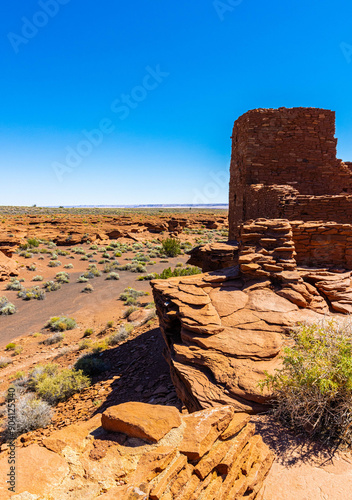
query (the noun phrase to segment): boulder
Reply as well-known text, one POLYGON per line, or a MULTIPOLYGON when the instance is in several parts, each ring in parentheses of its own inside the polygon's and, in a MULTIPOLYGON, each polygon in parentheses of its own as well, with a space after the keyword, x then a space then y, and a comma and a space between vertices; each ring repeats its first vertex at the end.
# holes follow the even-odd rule
POLYGON ((174 407, 151 405, 146 406, 145 404, 137 402, 129 402, 108 408, 102 415, 101 422, 104 429, 108 431, 119 432, 126 434, 129 436, 148 440, 153 442, 157 442, 165 436, 172 428, 179 427, 181 420, 178 410, 174 407))
POLYGON ((14 259, 7 256, 1 251, 0 252, 0 281, 4 281, 9 279, 12 276, 16 276, 19 274, 17 268, 17 264, 14 259))

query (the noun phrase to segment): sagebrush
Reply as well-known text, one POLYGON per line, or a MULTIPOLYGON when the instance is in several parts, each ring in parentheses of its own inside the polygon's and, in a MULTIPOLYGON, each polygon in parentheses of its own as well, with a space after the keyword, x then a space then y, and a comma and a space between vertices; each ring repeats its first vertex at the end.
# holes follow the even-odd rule
POLYGON ((318 324, 302 325, 292 334, 293 345, 284 349, 283 366, 275 375, 267 375, 266 380, 261 383, 262 388, 271 390, 274 409, 274 414, 297 430, 303 430, 311 435, 332 441, 341 440, 352 446, 352 323, 350 319, 343 321, 329 319, 318 324))

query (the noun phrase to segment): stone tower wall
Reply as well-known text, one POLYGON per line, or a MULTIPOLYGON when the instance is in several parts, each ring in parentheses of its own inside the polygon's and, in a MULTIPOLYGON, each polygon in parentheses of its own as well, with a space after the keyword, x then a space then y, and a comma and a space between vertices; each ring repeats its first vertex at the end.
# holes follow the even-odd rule
POLYGON ((240 117, 234 124, 230 176, 229 219, 230 239, 237 239, 239 225, 246 220, 259 217, 348 222, 352 219, 352 171, 350 162, 345 163, 336 158, 335 115, 334 111, 312 108, 260 109, 249 111, 240 117))

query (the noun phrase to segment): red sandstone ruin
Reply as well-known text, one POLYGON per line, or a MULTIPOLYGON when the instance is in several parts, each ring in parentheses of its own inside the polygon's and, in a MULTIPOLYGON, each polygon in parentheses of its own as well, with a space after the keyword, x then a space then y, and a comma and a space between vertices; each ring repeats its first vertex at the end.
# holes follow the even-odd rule
POLYGON ((352 163, 342 161, 336 158, 335 113, 329 110, 312 108, 251 109, 235 121, 232 138, 232 154, 230 174, 229 215, 229 240, 239 237, 239 228, 242 223, 250 219, 263 218, 308 221, 331 221, 350 224, 352 217, 352 163))
POLYGON ((352 314, 352 224, 352 174, 349 164, 336 159, 335 116, 332 111, 309 108, 280 109, 276 110, 252 110, 240 117, 234 125, 231 167, 229 217, 229 243, 211 243, 191 250, 189 263, 200 266, 205 273, 191 277, 152 281, 155 302, 166 346, 165 357, 170 366, 171 375, 179 397, 190 411, 228 403, 240 411, 255 413, 265 408, 271 396, 258 390, 258 382, 280 366, 282 350, 288 335, 299 321, 315 322, 330 314, 352 314))

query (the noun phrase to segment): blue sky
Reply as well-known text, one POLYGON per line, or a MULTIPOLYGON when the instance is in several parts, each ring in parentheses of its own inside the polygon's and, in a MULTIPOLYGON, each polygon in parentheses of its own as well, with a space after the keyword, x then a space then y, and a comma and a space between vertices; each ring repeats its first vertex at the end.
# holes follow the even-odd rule
POLYGON ((261 107, 309 106, 333 109, 337 114, 338 157, 352 160, 352 5, 344 0, 298 0, 294 2, 247 0, 180 0, 176 2, 156 0, 136 0, 132 2, 80 0, 13 0, 0 4, 0 36, 1 62, 0 85, 0 162, 2 186, 0 205, 62 205, 160 203, 227 203, 230 137, 234 120, 249 109, 261 107))

